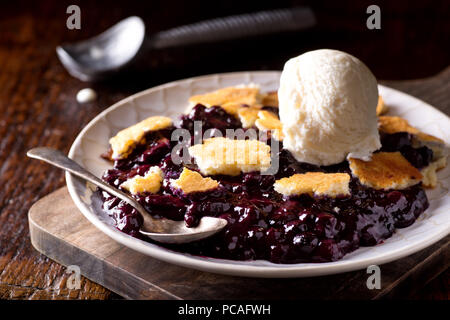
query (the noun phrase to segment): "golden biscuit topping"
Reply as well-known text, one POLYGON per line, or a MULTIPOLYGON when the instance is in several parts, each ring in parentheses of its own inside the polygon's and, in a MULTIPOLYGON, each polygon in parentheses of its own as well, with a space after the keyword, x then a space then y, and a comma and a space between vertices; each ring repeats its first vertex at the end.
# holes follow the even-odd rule
POLYGON ((112 137, 109 141, 112 151, 112 159, 122 159, 127 157, 133 150, 136 145, 144 142, 143 140, 146 133, 152 131, 157 131, 168 127, 172 125, 172 119, 167 117, 159 116, 154 116, 148 118, 117 133, 116 136, 112 137))
POLYGON ((260 111, 260 109, 255 107, 241 107, 238 111, 238 116, 242 124, 243 128, 250 128, 254 126, 255 122, 258 118, 258 114, 260 111))
POLYGON ((229 114, 230 114, 241 120, 243 128, 249 128, 255 125, 255 122, 257 118, 257 110, 261 109, 264 106, 269 106, 278 107, 278 99, 277 92, 270 92, 264 94, 260 93, 259 87, 253 84, 248 85, 242 85, 234 87, 230 87, 203 94, 190 97, 189 102, 190 104, 188 110, 189 110, 198 103, 199 103, 207 107, 219 106, 229 114))
POLYGON ((237 175, 243 172, 260 171, 264 171, 271 167, 271 153, 270 146, 263 142, 255 140, 233 140, 226 138, 211 138, 204 141, 203 144, 199 144, 189 147, 189 154, 194 158, 202 174, 207 175, 215 175, 219 174, 228 175, 237 175))
POLYGON ((359 179, 362 184, 375 189, 404 189, 419 183, 422 179, 422 176, 418 169, 413 166, 402 156, 400 152, 380 152, 372 154, 372 159, 369 161, 362 161, 364 160, 350 158, 349 161, 352 174, 359 179))
POLYGON ((274 190, 286 196, 300 195, 304 194, 320 196, 325 196, 334 197, 342 195, 350 195, 349 185, 350 175, 346 173, 334 173, 312 172, 308 172, 304 174, 295 174, 292 176, 278 180, 274 183, 274 190))
POLYGON ((232 116, 238 117, 238 112, 242 107, 242 105, 238 103, 230 102, 232 103, 227 103, 220 106, 223 109, 229 114, 234 115, 232 116))
POLYGON ((160 189, 162 181, 163 181, 164 175, 161 169, 157 166, 152 166, 147 173, 143 176, 137 175, 130 179, 124 182, 119 186, 128 191, 132 194, 137 194, 146 192, 153 193, 157 193, 160 189))
POLYGON ((380 95, 378 98, 378 103, 376 108, 376 112, 377 116, 379 116, 386 113, 388 110, 388 108, 384 102, 383 98, 380 95))
POLYGON ((275 91, 276 92, 271 92, 264 94, 262 100, 261 104, 264 106, 278 107, 279 105, 277 92, 275 91))
POLYGON ((217 181, 210 178, 209 177, 205 178, 201 176, 198 172, 187 169, 188 168, 184 168, 179 178, 171 180, 171 185, 176 188, 182 190, 185 194, 189 194, 195 192, 205 192, 215 189, 220 185, 217 181))
POLYGON ((228 87, 204 94, 200 95, 196 95, 189 98, 189 102, 193 104, 201 103, 207 107, 216 106, 223 106, 227 104, 241 105, 244 104, 249 105, 260 104, 260 99, 259 88, 255 86, 250 85, 248 86, 228 87))
POLYGON ((283 141, 282 124, 277 115, 272 112, 266 110, 262 110, 258 112, 258 118, 255 122, 255 124, 258 129, 262 131, 269 131, 269 130, 273 132, 273 136, 279 141, 283 141))
POLYGON ((400 117, 394 116, 380 116, 378 122, 380 132, 381 131, 388 134, 391 134, 399 132, 407 132, 411 134, 416 135, 420 140, 428 142, 429 141, 444 143, 443 140, 428 134, 422 132, 416 128, 410 125, 408 121, 400 117))

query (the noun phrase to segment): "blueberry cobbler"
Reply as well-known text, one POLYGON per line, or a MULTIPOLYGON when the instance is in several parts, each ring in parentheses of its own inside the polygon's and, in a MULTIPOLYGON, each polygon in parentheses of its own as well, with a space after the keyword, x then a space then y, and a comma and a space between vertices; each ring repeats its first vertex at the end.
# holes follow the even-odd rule
MULTIPOLYGON (((376 115, 381 146, 367 159, 348 157, 341 162, 328 165, 319 165, 300 161, 284 146, 285 134, 279 115, 277 92, 261 93, 256 84, 226 88, 191 97, 189 110, 175 121, 161 116, 151 117, 117 133, 110 141, 111 149, 103 156, 114 162, 113 168, 106 171, 102 178, 109 184, 127 192, 140 202, 151 216, 185 221, 188 226, 196 226, 203 215, 225 218, 228 224, 222 231, 209 238, 182 245, 162 245, 173 250, 203 256, 237 260, 251 260, 262 259, 277 263, 325 262, 335 261, 362 246, 373 246, 392 236, 396 228, 403 228, 412 224, 429 206, 424 187, 433 187, 437 185, 436 171, 446 165, 443 141, 419 131, 402 118, 382 115, 387 109, 381 97, 377 97, 376 115), (264 132, 267 140, 239 139, 225 138, 228 129, 253 130, 258 133, 264 132), (223 137, 212 137, 198 142, 194 141, 196 120, 200 123, 203 131, 210 129, 223 137), (186 129, 193 139, 187 142, 174 141, 172 134, 176 129, 186 129), (270 167, 274 155, 278 160, 278 170, 272 174, 264 174, 270 167), (186 157, 178 157, 185 152, 190 154, 186 157), (173 156, 186 161, 174 161, 173 156)), ((139 213, 129 205, 106 192, 101 192, 103 208, 114 220, 116 228, 132 236, 151 241, 138 232, 143 221, 139 213)))

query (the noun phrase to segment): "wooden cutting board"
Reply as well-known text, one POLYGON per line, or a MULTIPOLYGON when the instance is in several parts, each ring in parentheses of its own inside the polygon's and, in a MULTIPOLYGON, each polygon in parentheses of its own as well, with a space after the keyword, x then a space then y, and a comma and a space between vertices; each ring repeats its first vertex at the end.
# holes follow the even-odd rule
POLYGON ((293 279, 258 279, 227 276, 198 271, 165 263, 134 251, 116 242, 95 228, 80 212, 71 199, 66 188, 62 188, 36 202, 30 210, 28 216, 32 244, 37 250, 64 266, 75 265, 80 267, 81 274, 126 298, 135 299, 300 299, 376 299, 408 296, 448 268, 450 264, 449 253, 450 236, 419 252, 402 259, 381 266, 381 289, 368 289, 366 283, 370 275, 364 270, 329 276, 293 279))

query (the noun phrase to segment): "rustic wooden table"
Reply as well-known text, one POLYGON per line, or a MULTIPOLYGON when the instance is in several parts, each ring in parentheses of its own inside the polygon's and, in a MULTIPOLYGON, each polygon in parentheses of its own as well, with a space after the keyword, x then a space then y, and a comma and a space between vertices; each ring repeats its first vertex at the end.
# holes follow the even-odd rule
MULTIPOLYGON (((149 61, 149 65, 154 65, 156 70, 135 76, 131 74, 123 79, 93 86, 100 96, 95 103, 80 106, 75 99, 76 92, 86 85, 68 75, 56 58, 55 47, 59 42, 82 38, 100 31, 123 16, 144 10, 136 4, 134 10, 122 11, 114 7, 102 16, 102 10, 91 7, 84 11, 86 28, 76 32, 65 30, 65 8, 69 3, 55 4, 51 0, 22 6, 10 4, 0 9, 0 183, 0 283, 0 298, 11 299, 101 299, 120 298, 106 289, 84 278, 80 290, 67 290, 66 283, 68 277, 64 268, 35 251, 30 244, 27 217, 27 210, 40 198, 65 184, 62 172, 41 163, 25 158, 26 150, 36 146, 50 146, 67 152, 76 135, 95 115, 113 103, 130 94, 152 85, 196 74, 245 69, 245 64, 234 62, 211 68, 211 63, 202 68, 194 66, 179 71, 181 52, 157 53, 149 61), (161 60, 169 67, 156 68, 161 60)), ((450 114, 450 69, 448 68, 437 78, 406 81, 385 81, 386 84, 414 95, 450 114)), ((426 298, 449 299, 449 271, 446 271, 430 283, 419 293, 409 298, 426 298)), ((262 68, 281 68, 281 63, 286 57, 277 55, 270 63, 260 60, 252 63, 249 69, 262 68)), ((430 61, 424 62, 430 73, 442 67, 442 62, 449 56, 439 51, 432 67, 430 61)), ((160 28, 174 26, 164 22, 168 14, 159 8, 160 28)), ((388 74, 395 65, 383 68, 379 63, 380 74, 388 74)), ((403 75, 408 74, 408 66, 400 65, 403 75)), ((318 47, 323 46, 315 42, 305 47, 318 47)), ((426 284, 416 283, 421 287, 426 284)))

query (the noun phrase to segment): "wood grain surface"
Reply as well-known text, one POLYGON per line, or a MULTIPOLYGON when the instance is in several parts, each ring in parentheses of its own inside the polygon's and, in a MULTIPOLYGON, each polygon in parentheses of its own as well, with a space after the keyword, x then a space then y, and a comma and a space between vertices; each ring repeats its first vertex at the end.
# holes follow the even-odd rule
POLYGON ((381 288, 377 290, 369 290, 366 284, 368 275, 365 269, 335 275, 293 279, 266 279, 235 277, 198 271, 163 262, 132 250, 114 241, 96 229, 79 211, 71 199, 66 188, 61 188, 38 201, 30 210, 28 216, 32 243, 35 248, 52 259, 66 266, 74 265, 79 267, 82 274, 88 278, 103 285, 122 296, 131 299, 185 299, 216 300, 229 299, 258 300, 262 299, 277 300, 312 299, 378 299, 400 297, 413 294, 421 289, 420 283, 425 283, 447 269, 450 264, 450 235, 425 249, 401 259, 381 266, 381 288))
MULTIPOLYGON (((361 29, 329 33, 340 21, 331 21, 329 26, 304 36, 304 45, 295 47, 284 46, 281 55, 278 46, 290 39, 281 37, 274 50, 262 50, 260 58, 252 58, 251 49, 255 42, 241 43, 238 52, 228 44, 222 47, 220 52, 206 59, 209 48, 203 48, 202 60, 195 59, 197 49, 154 53, 148 60, 148 64, 155 67, 142 74, 127 74, 122 78, 99 84, 85 84, 69 76, 55 56, 55 47, 62 42, 82 39, 95 34, 128 15, 148 12, 147 19, 152 21, 149 30, 154 31, 209 17, 199 6, 191 8, 180 3, 173 12, 158 6, 150 8, 150 2, 127 1, 127 6, 114 6, 104 1, 100 4, 86 1, 81 2, 83 21, 82 30, 72 31, 65 29, 66 9, 70 1, 40 1, 28 2, 19 0, 11 2, 2 2, 0 8, 0 237, 0 298, 29 299, 105 299, 117 297, 104 288, 83 278, 81 290, 68 291, 65 285, 68 276, 64 268, 35 251, 30 244, 27 217, 27 211, 37 200, 64 185, 63 173, 57 169, 25 157, 26 150, 36 146, 49 146, 67 152, 76 135, 94 116, 115 102, 142 89, 171 80, 200 74, 251 69, 279 69, 287 57, 311 48, 334 47, 346 50, 364 58, 379 77, 399 78, 430 75, 447 65, 449 50, 444 48, 448 27, 448 2, 442 1, 432 7, 438 12, 417 29, 407 29, 417 23, 417 16, 412 15, 404 26, 396 17, 404 11, 400 5, 393 11, 391 27, 397 26, 404 41, 396 47, 397 38, 390 36, 392 28, 367 40, 353 35, 361 33, 361 29), (75 101, 76 92, 89 85, 98 91, 99 99, 93 103, 81 105, 75 101), (371 40, 384 52, 395 52, 395 56, 383 55, 382 60, 371 40), (169 67, 158 67, 161 60, 169 67), (416 35, 408 41, 409 31, 416 35), (423 30, 438 30, 427 34, 423 30), (192 61, 183 58, 195 56, 192 61), (387 40, 389 47, 382 47, 387 40), (425 59, 432 52, 433 58, 425 59), (437 23, 444 21, 442 26, 437 23)), ((392 81, 383 83, 416 96, 450 114, 450 68, 436 77, 402 82, 392 81)), ((448 271, 434 281, 430 290, 414 297, 448 299, 448 271)), ((231 6, 209 6, 210 14, 215 16, 237 13, 231 6)), ((408 10, 422 10, 419 5, 403 5, 408 10)), ((251 4, 239 8, 241 12, 251 11, 251 4)), ((364 7, 357 19, 365 21, 364 7)))

